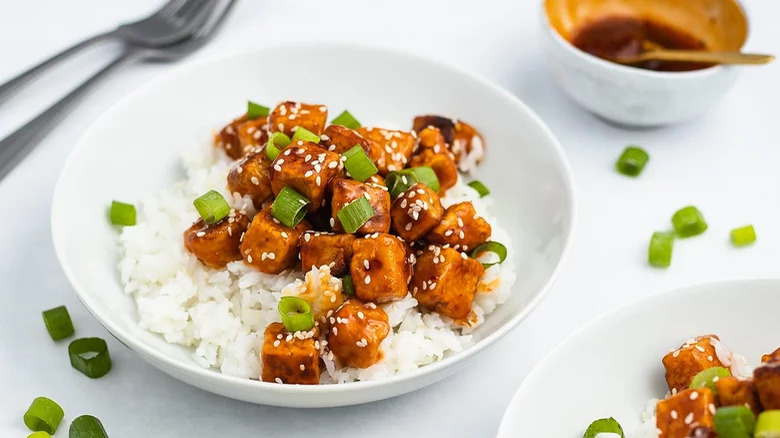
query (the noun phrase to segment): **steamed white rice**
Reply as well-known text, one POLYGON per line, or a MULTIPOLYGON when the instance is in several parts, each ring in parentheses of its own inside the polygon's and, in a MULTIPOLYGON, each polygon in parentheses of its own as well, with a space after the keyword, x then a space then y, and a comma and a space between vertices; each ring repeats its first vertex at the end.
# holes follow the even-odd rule
MULTIPOLYGON (((301 271, 286 271, 278 275, 269 275, 256 271, 240 261, 232 262, 224 270, 214 270, 203 265, 183 247, 182 234, 198 216, 191 201, 211 189, 221 192, 233 207, 255 213, 250 200, 231 196, 226 189, 226 177, 232 162, 213 147, 205 146, 196 151, 190 151, 183 161, 186 178, 140 203, 137 226, 124 228, 119 239, 119 272, 125 291, 133 296, 137 304, 140 327, 163 336, 166 341, 192 348, 192 358, 204 368, 213 368, 230 375, 258 379, 261 372, 260 354, 264 330, 269 323, 280 321, 276 305, 283 293, 292 294, 305 277, 301 271)), ((463 201, 471 201, 476 209, 493 227, 492 239, 503 242, 509 250, 506 262, 489 268, 482 277, 473 309, 478 318, 473 327, 458 327, 450 319, 436 313, 420 312, 415 299, 409 294, 405 299, 380 306, 387 312, 393 332, 381 343, 385 358, 369 368, 337 368, 325 344, 320 351, 326 367, 322 374, 321 383, 338 383, 381 378, 414 369, 442 359, 474 344, 470 332, 509 295, 515 276, 513 262, 514 253, 509 236, 489 213, 490 197, 480 199, 475 191, 460 180, 441 201, 446 206, 463 201)), ((328 268, 307 274, 327 276, 328 268)))

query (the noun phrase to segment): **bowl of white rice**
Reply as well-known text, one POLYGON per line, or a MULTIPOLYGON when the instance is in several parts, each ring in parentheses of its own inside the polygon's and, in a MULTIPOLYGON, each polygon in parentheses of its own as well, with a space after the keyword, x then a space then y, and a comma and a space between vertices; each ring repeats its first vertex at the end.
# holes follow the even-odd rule
POLYGON ((52 209, 53 240, 61 264, 83 305, 121 342, 166 373, 189 384, 231 398, 270 405, 304 407, 344 406, 392 397, 426 386, 455 372, 469 358, 496 341, 527 316, 543 298, 566 254, 574 219, 574 196, 571 173, 558 141, 540 119, 517 98, 485 80, 426 59, 381 49, 335 44, 300 44, 272 47, 182 67, 126 97, 104 114, 83 136, 66 163, 56 189, 52 209), (225 178, 233 163, 212 146, 213 134, 249 100, 276 102, 290 100, 327 103, 334 110, 348 108, 366 124, 407 130, 416 114, 444 114, 466 120, 478 128, 486 144, 486 158, 472 174, 490 188, 491 194, 483 198, 460 178, 441 201, 444 206, 470 200, 477 212, 493 225, 492 240, 501 242, 509 249, 506 260, 485 270, 473 307, 478 323, 465 328, 436 313, 423 311, 412 296, 383 305, 392 330, 382 344, 383 360, 367 368, 340 368, 324 354, 320 385, 282 385, 259 381, 263 329, 279 319, 277 308, 280 297, 315 273, 292 270, 276 275, 260 273, 239 260, 218 271, 207 268, 183 248, 182 233, 198 217, 191 201, 209 190, 221 191, 236 209, 242 201, 225 191, 225 178), (113 226, 106 217, 107 206, 115 199, 136 204, 138 224, 123 228, 113 226))

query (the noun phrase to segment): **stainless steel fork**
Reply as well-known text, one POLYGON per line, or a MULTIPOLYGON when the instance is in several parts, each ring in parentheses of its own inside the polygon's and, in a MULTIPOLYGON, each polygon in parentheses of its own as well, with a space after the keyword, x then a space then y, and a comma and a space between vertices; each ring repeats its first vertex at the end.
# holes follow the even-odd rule
POLYGON ((141 20, 131 23, 124 24, 115 29, 90 38, 71 47, 18 75, 4 84, 0 85, 0 104, 36 77, 59 62, 81 50, 103 41, 114 39, 130 44, 149 47, 158 47, 176 43, 192 35, 195 30, 199 28, 212 11, 217 0, 170 0, 160 9, 151 15, 141 20))

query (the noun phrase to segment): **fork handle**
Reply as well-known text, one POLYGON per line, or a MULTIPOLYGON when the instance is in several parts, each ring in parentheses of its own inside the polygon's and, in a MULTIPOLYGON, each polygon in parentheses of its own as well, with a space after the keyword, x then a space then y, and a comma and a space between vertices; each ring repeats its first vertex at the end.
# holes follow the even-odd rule
POLYGON ((79 101, 96 85, 111 73, 120 67, 137 59, 141 51, 136 49, 128 48, 120 57, 110 63, 68 94, 30 121, 0 141, 0 182, 24 158, 67 113, 71 107, 79 101))

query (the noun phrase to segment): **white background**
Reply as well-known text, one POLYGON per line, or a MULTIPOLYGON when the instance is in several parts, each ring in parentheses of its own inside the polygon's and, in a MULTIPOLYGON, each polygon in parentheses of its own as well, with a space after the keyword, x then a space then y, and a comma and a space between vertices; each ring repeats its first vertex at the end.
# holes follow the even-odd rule
MULTIPOLYGON (((21 417, 32 399, 43 394, 61 403, 67 415, 57 436, 65 436, 69 420, 86 412, 101 418, 111 437, 370 436, 492 437, 512 394, 534 363, 580 325, 609 309, 652 292, 700 282, 731 278, 777 277, 780 258, 780 110, 780 63, 745 70, 730 95, 701 120, 663 129, 634 131, 608 126, 574 105, 554 87, 540 50, 539 2, 526 0, 440 1, 402 0, 386 1, 242 0, 215 41, 193 57, 204 58, 285 41, 337 40, 389 46, 415 52, 474 71, 513 91, 543 117, 562 142, 574 169, 578 200, 578 221, 571 253, 549 297, 523 324, 457 375, 431 387, 394 399, 361 406, 323 410, 294 410, 251 405, 203 392, 166 376, 117 343, 81 307, 58 266, 49 234, 50 201, 56 178, 65 157, 90 123, 123 95, 172 68, 166 65, 135 65, 117 74, 92 94, 0 185, 0 431, 2 436, 27 436, 21 417), (103 379, 87 380, 68 365, 66 343, 52 343, 45 331, 39 312, 61 304, 67 305, 80 334, 108 338, 115 368, 103 379), (668 228, 670 214, 688 203, 699 206, 711 226, 701 237, 677 242, 672 267, 662 271, 646 266, 646 245, 653 230, 668 228), (615 159, 627 143, 642 144, 652 158, 640 179, 629 179, 612 171, 615 159), (729 229, 753 222, 759 237, 755 246, 736 250, 728 242, 729 229)), ((8 0, 0 2, 0 81, 69 45, 121 22, 145 15, 159 6, 160 0, 110 2, 103 0, 8 0)), ((0 137, 6 134, 116 55, 118 47, 107 44, 76 58, 0 107, 0 137)), ((780 54, 780 4, 775 0, 746 0, 752 27, 747 49, 780 54)), ((670 309, 668 324, 693 309, 670 309)), ((574 373, 577 362, 588 358, 571 358, 574 373)), ((565 397, 566 388, 551 388, 565 397)), ((490 153, 501 153, 494 144, 490 153)))

